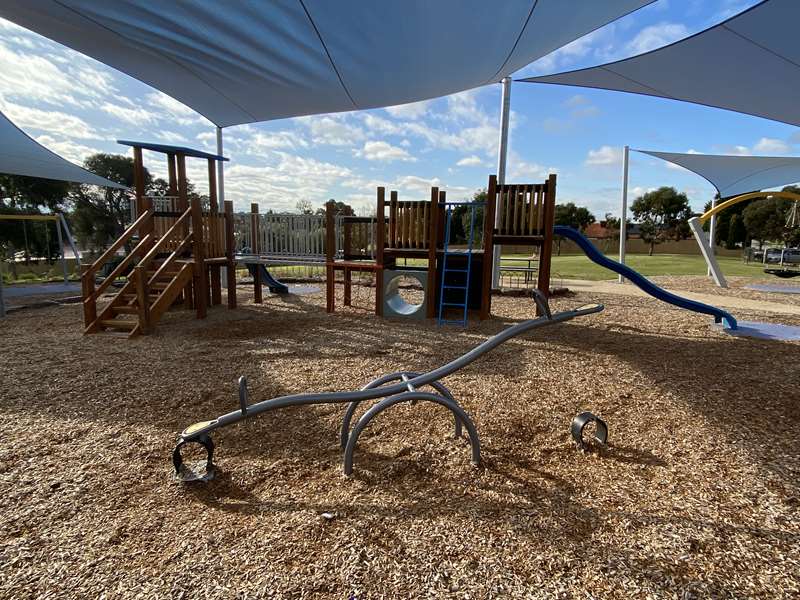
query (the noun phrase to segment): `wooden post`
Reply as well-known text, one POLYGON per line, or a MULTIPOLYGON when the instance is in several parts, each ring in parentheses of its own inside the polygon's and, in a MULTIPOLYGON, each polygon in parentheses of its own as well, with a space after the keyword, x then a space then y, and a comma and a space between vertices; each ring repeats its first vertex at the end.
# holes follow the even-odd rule
POLYGON ((546 196, 543 206, 544 214, 544 230, 543 235, 544 239, 541 246, 538 278, 537 287, 545 296, 549 296, 549 287, 551 267, 555 210, 556 192, 556 174, 550 174, 547 181, 546 196))
POLYGON ((335 205, 334 201, 329 201, 326 205, 326 221, 325 242, 326 264, 326 312, 331 313, 335 311, 335 274, 334 265, 336 249, 335 214, 334 215, 335 205))
POLYGON ((344 299, 343 304, 346 306, 351 306, 352 290, 352 274, 350 268, 344 266, 344 299))
POLYGON ((235 270, 236 264, 234 258, 235 253, 233 201, 224 201, 225 230, 225 243, 227 263, 226 273, 227 279, 227 289, 228 305, 229 309, 234 309, 237 307, 236 286, 236 274, 235 270))
POLYGON ((377 316, 382 317, 384 313, 383 311, 384 295, 384 254, 386 227, 385 218, 385 188, 378 186, 377 191, 376 222, 376 232, 374 237, 375 243, 375 260, 376 264, 375 277, 375 312, 377 316))
POLYGON ((167 155, 168 165, 168 194, 171 196, 178 196, 178 189, 175 160, 177 156, 173 153, 168 153, 167 155))
POLYGON ((133 147, 134 161, 134 184, 136 208, 136 219, 144 212, 143 204, 144 192, 144 170, 142 149, 139 147, 133 147))
MULTIPOLYGON (((204 257, 204 241, 202 221, 202 212, 199 198, 196 197, 191 200, 191 211, 192 233, 194 261, 194 278, 195 282, 194 291, 194 300, 197 314, 197 318, 205 318, 207 313, 207 283, 206 274, 207 272, 204 257)), ((185 178, 181 182, 181 192, 183 196, 186 191, 185 178)), ((179 173, 180 169, 180 155, 179 157, 179 173)))
MULTIPOLYGON (((251 213, 252 251, 257 257, 260 253, 259 244, 259 207, 257 203, 251 203, 251 213)), ((256 264, 253 275, 254 295, 254 302, 259 304, 263 303, 262 284, 260 270, 260 264, 256 264)))
POLYGON ((491 316, 491 305, 493 258, 493 249, 494 245, 493 241, 495 218, 497 187, 497 177, 494 175, 490 175, 487 191, 487 200, 484 213, 483 253, 482 276, 482 291, 481 306, 478 318, 482 320, 487 319, 491 316))
POLYGON ((397 239, 397 213, 398 195, 397 191, 390 191, 390 203, 389 226, 389 232, 388 247, 393 248, 398 248, 397 239))
POLYGON ((147 285, 147 275, 145 267, 138 265, 134 269, 135 282, 137 302, 139 326, 142 334, 148 333, 150 328, 149 317, 149 309, 150 309, 147 285))
POLYGON ((95 286, 95 273, 92 265, 82 265, 82 272, 81 276, 84 318, 85 326, 87 327, 96 320, 97 316, 96 309, 96 301, 93 297, 95 286))
POLYGON ((439 287, 436 283, 437 279, 437 261, 438 235, 439 195, 439 191, 437 187, 432 187, 431 191, 429 213, 428 253, 427 293, 428 299, 426 313, 426 318, 434 318, 436 314, 437 296, 439 287))

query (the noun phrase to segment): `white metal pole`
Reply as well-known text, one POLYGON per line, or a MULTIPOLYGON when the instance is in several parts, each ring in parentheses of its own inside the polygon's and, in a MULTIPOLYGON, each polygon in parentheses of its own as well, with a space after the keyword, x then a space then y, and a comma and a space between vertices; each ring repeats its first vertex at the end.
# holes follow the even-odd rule
MULTIPOLYGON (((502 81, 500 128, 498 156, 497 183, 501 185, 505 183, 508 145, 511 87, 512 80, 511 77, 504 77, 502 81)), ((493 250, 493 257, 492 288, 495 289, 499 288, 500 273, 501 245, 494 245, 493 250)), ((499 227, 501 218, 499 207, 496 207, 494 227, 499 227)))
MULTIPOLYGON (((224 203, 225 199, 224 188, 224 161, 218 159, 217 164, 217 188, 218 207, 224 214, 224 203)), ((223 156, 223 131, 221 126, 216 126, 216 143, 218 156, 223 156)), ((222 266, 220 270, 221 285, 227 288, 227 266, 222 266)))
POLYGON ((67 241, 72 249, 75 258, 76 264, 76 273, 80 278, 81 272, 81 264, 79 252, 77 246, 66 221, 63 213, 58 213, 61 224, 67 237, 67 241))
MULTIPOLYGON (((218 200, 219 205, 222 209, 225 199, 224 190, 224 165, 223 161, 217 161, 218 200)), ((216 131, 217 153, 219 156, 223 156, 223 134, 222 127, 217 126, 216 131)))
MULTIPOLYGON (((624 146, 623 160, 622 194, 621 203, 621 207, 619 233, 620 237, 619 246, 619 262, 625 264, 627 228, 627 212, 628 190, 629 168, 629 146, 624 146)), ((625 283, 625 278, 619 274, 618 279, 619 283, 625 283)))
POLYGON ((54 221, 56 228, 59 248, 61 255, 61 259, 63 274, 64 284, 67 285, 68 283, 68 272, 65 254, 63 238, 59 219, 54 221))
MULTIPOLYGON (((709 235, 709 250, 711 255, 714 256, 715 252, 716 242, 717 214, 712 215, 710 220, 709 235)), ((717 203, 717 196, 716 193, 712 201, 712 210, 716 207, 717 203)), ((710 265, 707 269, 707 276, 713 276, 713 274, 710 265)))

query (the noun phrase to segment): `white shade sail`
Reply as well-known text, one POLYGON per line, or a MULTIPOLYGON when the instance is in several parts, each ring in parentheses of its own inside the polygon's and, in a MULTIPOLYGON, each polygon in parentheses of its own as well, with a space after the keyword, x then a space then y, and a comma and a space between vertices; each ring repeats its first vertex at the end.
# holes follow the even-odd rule
POLYGON ((4 114, 0 113, 0 173, 33 177, 78 183, 82 183, 115 188, 125 189, 125 186, 99 176, 68 161, 44 147, 31 138, 10 121, 4 114))
POLYGON ((791 184, 800 181, 800 157, 777 157, 714 155, 663 152, 646 150, 635 150, 681 166, 703 177, 715 187, 722 199, 743 194, 791 184))
POLYGON ((497 3, 484 0, 273 0, 269 1, 147 0, 2 0, 0 16, 83 53, 128 74, 181 101, 221 127, 295 116, 396 105, 441 96, 494 82, 587 33, 649 3, 654 0, 506 0, 497 3))
POLYGON ((800 126, 800 105, 797 100, 800 83, 800 46, 797 42, 797 25, 800 21, 800 0, 766 0, 761 3, 707 30, 662 48, 627 59, 590 68, 557 74, 521 79, 527 82, 567 85, 620 91, 685 101, 739 112, 800 126))

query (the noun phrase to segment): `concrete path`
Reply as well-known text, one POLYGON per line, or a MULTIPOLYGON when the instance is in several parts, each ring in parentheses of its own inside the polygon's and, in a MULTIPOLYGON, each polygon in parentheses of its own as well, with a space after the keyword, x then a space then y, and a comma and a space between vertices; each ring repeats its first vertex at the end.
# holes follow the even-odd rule
POLYGON ((74 283, 65 284, 63 283, 51 283, 47 284, 15 285, 5 285, 3 291, 6 298, 41 295, 68 293, 73 293, 80 294, 81 290, 80 284, 74 283))
MULTIPOLYGON (((800 306, 744 298, 689 292, 681 290, 668 290, 677 295, 700 302, 727 309, 738 309, 758 312, 763 311, 782 314, 800 315, 800 306)), ((615 281, 570 280, 565 278, 563 285, 573 291, 578 292, 632 296, 651 297, 642 290, 630 283, 620 284, 615 281)))

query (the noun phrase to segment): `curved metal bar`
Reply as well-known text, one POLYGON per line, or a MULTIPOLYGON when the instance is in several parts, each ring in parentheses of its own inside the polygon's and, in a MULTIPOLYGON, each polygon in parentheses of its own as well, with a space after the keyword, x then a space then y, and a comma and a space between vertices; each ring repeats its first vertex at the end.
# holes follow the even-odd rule
POLYGON ((357 422, 347 441, 344 456, 343 473, 348 476, 352 474, 353 466, 353 456, 356 444, 361 433, 368 423, 381 412, 398 403, 414 400, 423 400, 437 403, 447 408, 462 422, 468 431, 472 453, 472 462, 476 465, 480 465, 480 441, 475 426, 464 410, 455 402, 441 395, 425 392, 404 392, 386 398, 371 407, 357 422))
MULTIPOLYGON (((340 432, 340 444, 343 449, 346 447, 350 429, 350 424, 357 408, 364 400, 358 400, 349 403, 344 414, 340 432)), ((376 389, 388 382, 403 378, 403 376, 414 378, 420 377, 420 373, 404 371, 398 371, 378 378, 370 382, 361 388, 361 390, 376 389)), ((452 401, 457 403, 449 389, 439 381, 427 383, 442 395, 452 401)), ((455 417, 455 437, 461 437, 463 431, 461 422, 457 415, 455 417)))
MULTIPOLYGON (((534 329, 567 321, 578 317, 600 312, 604 307, 600 304, 590 304, 576 309, 555 314, 549 318, 545 316, 515 324, 488 339, 463 355, 444 365, 409 381, 389 386, 350 392, 336 392, 295 394, 278 397, 256 403, 248 406, 247 416, 254 416, 264 412, 284 407, 324 403, 342 403, 374 399, 402 393, 407 391, 409 383, 417 388, 430 384, 451 374, 467 366, 488 352, 512 338, 534 329)), ((210 421, 198 423, 183 432, 180 438, 190 440, 216 429, 236 423, 246 418, 240 410, 235 410, 210 421)))

